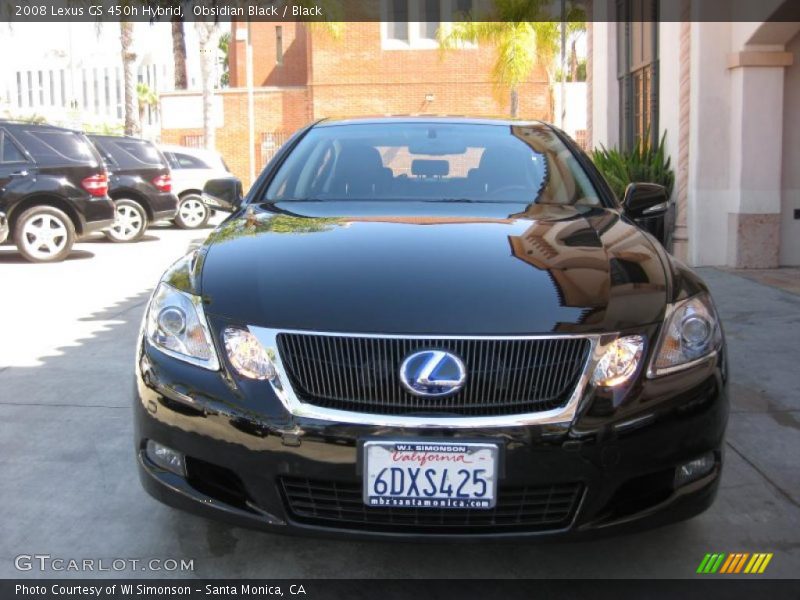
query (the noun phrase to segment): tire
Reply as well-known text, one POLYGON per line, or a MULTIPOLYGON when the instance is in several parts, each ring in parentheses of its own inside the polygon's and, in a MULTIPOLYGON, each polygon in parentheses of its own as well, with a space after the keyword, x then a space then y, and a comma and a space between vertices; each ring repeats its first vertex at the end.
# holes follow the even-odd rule
POLYGON ((144 235, 149 223, 146 211, 143 206, 134 200, 126 199, 120 199, 114 201, 116 208, 116 219, 114 225, 104 233, 110 241, 117 243, 126 243, 139 241, 144 235))
POLYGON ((201 196, 194 194, 187 194, 180 199, 178 206, 178 210, 174 221, 177 226, 182 229, 197 229, 206 226, 211 216, 211 211, 203 202, 201 196))
POLYGON ((70 218, 62 211, 50 206, 40 205, 25 210, 16 221, 14 228, 14 240, 19 251, 27 260, 38 263, 55 262, 64 260, 70 252, 76 238, 74 225, 70 218))

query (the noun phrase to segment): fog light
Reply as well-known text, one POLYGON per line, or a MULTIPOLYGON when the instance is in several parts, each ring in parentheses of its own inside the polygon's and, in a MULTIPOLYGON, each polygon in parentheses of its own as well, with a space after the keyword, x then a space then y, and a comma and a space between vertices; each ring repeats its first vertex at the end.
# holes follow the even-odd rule
POLYGON ((714 468, 715 462, 715 457, 713 451, 682 465, 676 468, 674 486, 677 488, 697 480, 708 474, 714 468))
POLYGON ((146 454, 149 459, 158 466, 168 471, 181 476, 185 476, 185 466, 184 455, 179 452, 152 440, 148 440, 146 446, 146 454))

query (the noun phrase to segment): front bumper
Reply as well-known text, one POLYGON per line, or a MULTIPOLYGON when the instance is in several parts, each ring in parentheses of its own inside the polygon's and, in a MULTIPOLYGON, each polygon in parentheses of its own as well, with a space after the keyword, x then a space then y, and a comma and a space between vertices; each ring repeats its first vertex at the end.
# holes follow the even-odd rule
POLYGON ((369 538, 374 537, 441 539, 538 537, 579 537, 655 526, 685 519, 704 511, 713 501, 721 473, 723 440, 728 411, 723 352, 690 370, 643 382, 631 389, 619 406, 598 397, 583 405, 573 423, 565 425, 535 425, 466 429, 419 429, 338 423, 289 415, 277 398, 266 393, 254 404, 232 378, 173 360, 144 342, 140 345, 135 386, 136 448, 141 482, 151 495, 172 506, 249 527, 284 532, 369 538), (576 501, 559 521, 466 517, 456 522, 446 516, 438 525, 425 515, 412 518, 395 508, 396 516, 373 516, 371 508, 360 508, 354 518, 352 496, 361 487, 360 442, 377 437, 388 439, 473 440, 497 442, 501 449, 500 499, 523 488, 546 494, 569 487, 577 492, 576 501), (162 470, 148 459, 143 449, 150 439, 186 454, 188 475, 184 478, 162 470), (700 479, 675 490, 673 483, 676 466, 713 451, 715 467, 700 479), (335 495, 340 512, 304 510, 291 495, 287 482, 292 486, 305 485, 326 502, 335 495))

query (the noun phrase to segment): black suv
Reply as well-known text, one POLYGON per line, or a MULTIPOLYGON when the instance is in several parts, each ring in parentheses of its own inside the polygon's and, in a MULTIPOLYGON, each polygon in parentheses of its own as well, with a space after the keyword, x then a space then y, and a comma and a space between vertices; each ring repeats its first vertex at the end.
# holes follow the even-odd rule
POLYGON ((54 126, 0 120, 0 243, 11 233, 18 248, 25 258, 34 262, 50 262, 62 260, 69 254, 76 237, 106 229, 114 224, 114 205, 107 195, 108 181, 106 169, 100 156, 82 133, 54 126))
POLYGON ((114 226, 106 232, 108 239, 117 242, 133 242, 142 238, 150 222, 173 219, 176 215, 178 200, 172 192, 171 173, 165 157, 151 142, 139 138, 105 135, 88 135, 90 139, 105 160, 109 173, 109 195, 114 200, 117 211, 117 218, 114 226))

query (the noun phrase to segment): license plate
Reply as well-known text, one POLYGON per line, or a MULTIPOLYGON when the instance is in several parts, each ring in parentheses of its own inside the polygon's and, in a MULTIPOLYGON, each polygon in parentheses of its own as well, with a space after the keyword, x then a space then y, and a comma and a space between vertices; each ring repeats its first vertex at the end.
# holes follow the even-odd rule
POLYGON ((495 506, 499 450, 496 444, 485 443, 368 441, 364 444, 364 485, 363 498, 366 505, 376 507, 459 509, 491 509, 495 506))

